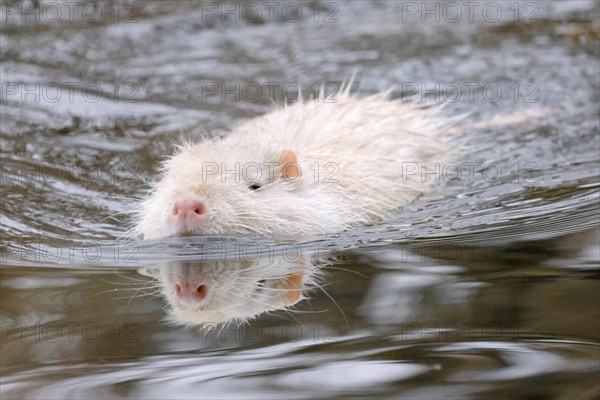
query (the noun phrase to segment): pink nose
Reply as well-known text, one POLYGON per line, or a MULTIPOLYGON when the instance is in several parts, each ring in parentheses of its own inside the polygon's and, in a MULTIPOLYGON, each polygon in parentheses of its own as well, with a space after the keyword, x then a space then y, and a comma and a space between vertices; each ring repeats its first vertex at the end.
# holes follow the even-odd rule
POLYGON ((175 283, 175 289, 176 293, 179 299, 187 303, 196 303, 200 302, 205 299, 208 292, 208 286, 201 284, 199 285, 195 284, 191 284, 187 282, 180 283, 175 283))
POLYGON ((173 216, 181 221, 186 220, 194 220, 201 216, 205 213, 205 206, 201 201, 192 199, 181 199, 176 201, 173 207, 173 216))

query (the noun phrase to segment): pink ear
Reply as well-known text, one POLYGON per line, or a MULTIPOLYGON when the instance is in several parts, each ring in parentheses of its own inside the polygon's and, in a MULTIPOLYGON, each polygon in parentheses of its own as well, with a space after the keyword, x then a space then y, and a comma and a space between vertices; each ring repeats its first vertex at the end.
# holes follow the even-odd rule
POLYGON ((298 273, 293 275, 289 275, 286 279, 284 285, 285 290, 286 288, 285 300, 287 305, 291 305, 297 302, 300 298, 302 293, 303 284, 303 273, 298 273))
POLYGON ((282 152, 282 154, 280 158, 280 162, 283 167, 282 174, 285 179, 291 179, 298 178, 302 176, 302 172, 300 167, 297 162, 297 158, 296 154, 292 151, 287 149, 282 152))

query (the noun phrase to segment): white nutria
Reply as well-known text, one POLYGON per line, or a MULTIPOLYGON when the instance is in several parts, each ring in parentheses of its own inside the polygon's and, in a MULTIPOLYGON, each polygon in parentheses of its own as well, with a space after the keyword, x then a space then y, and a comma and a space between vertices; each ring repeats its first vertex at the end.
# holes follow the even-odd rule
POLYGON ((201 326, 208 328, 232 321, 242 323, 262 313, 290 308, 304 298, 303 292, 315 285, 319 270, 309 256, 303 256, 299 260, 292 262, 286 260, 282 257, 261 257, 257 260, 237 262, 232 260, 203 262, 173 261, 163 264, 156 270, 152 271, 152 275, 159 281, 160 292, 167 301, 170 319, 172 323, 189 326, 201 326))
POLYGON ((379 221, 388 213, 414 200, 428 186, 420 174, 415 174, 415 166, 445 160, 453 146, 449 144, 447 132, 451 120, 439 117, 439 107, 428 108, 410 103, 406 99, 388 100, 389 91, 359 99, 349 96, 349 85, 335 96, 336 102, 325 102, 323 96, 312 101, 300 102, 247 121, 224 137, 179 146, 177 153, 164 162, 161 169, 161 177, 139 209, 135 231, 147 240, 171 236, 218 234, 298 235, 339 232, 355 225, 379 221))

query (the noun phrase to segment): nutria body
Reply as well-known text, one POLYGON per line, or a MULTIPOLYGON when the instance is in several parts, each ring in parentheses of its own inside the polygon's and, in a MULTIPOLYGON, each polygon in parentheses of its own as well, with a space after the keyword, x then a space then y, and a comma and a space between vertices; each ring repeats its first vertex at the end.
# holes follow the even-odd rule
POLYGON ((436 110, 417 106, 404 100, 389 100, 386 92, 359 99, 352 98, 346 89, 336 96, 337 102, 323 102, 324 98, 293 104, 246 122, 224 137, 180 146, 177 153, 163 164, 161 177, 140 209, 136 229, 146 240, 169 236, 219 234, 296 235, 338 232, 355 225, 376 222, 392 211, 414 200, 427 186, 419 174, 411 174, 417 164, 441 161, 446 158, 449 148, 445 132, 449 122, 437 116, 436 110))

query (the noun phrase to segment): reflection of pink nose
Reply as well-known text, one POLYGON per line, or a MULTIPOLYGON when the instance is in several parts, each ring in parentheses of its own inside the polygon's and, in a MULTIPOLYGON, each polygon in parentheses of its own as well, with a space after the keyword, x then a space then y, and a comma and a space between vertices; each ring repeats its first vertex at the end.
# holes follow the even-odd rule
POLYGON ((195 221, 200 219, 205 213, 205 206, 201 201, 192 199, 180 199, 175 202, 172 211, 173 215, 177 220, 182 221, 195 221))
POLYGON ((187 303, 196 303, 200 302, 205 299, 208 292, 208 286, 201 284, 191 284, 187 282, 180 283, 175 283, 175 289, 176 293, 179 299, 187 303))

